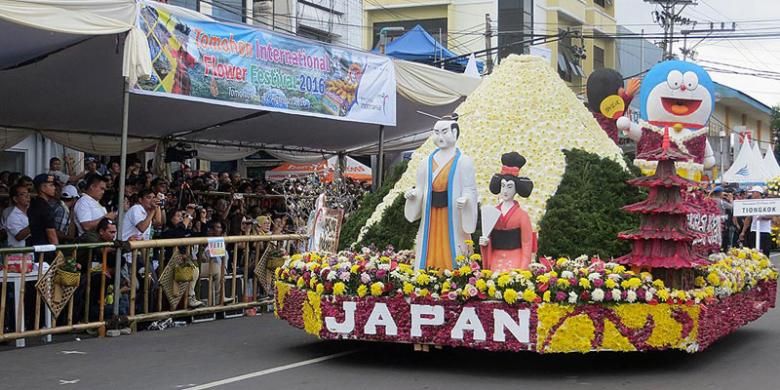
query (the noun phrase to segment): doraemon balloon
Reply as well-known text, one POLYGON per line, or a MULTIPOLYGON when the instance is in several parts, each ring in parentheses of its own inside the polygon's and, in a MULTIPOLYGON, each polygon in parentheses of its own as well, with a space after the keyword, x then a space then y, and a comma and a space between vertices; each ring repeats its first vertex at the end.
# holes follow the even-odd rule
MULTIPOLYGON (((693 161, 678 163, 678 175, 700 182, 703 170, 711 168, 715 164, 714 154, 707 140, 707 130, 706 125, 714 109, 715 97, 714 85, 708 73, 701 67, 693 63, 681 61, 664 61, 651 68, 642 81, 640 91, 640 124, 632 123, 626 118, 621 118, 618 122, 618 126, 621 130, 628 131, 628 136, 637 142, 637 155, 660 147, 665 127, 670 129, 670 139, 679 149, 694 156, 693 161)), ((654 173, 656 162, 636 159, 635 163, 646 174, 654 173)))

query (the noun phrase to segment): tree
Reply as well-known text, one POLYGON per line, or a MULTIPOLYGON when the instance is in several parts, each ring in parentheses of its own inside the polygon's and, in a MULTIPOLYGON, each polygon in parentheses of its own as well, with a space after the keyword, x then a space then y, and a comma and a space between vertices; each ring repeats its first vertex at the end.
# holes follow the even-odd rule
POLYGON ((770 127, 772 134, 772 138, 769 142, 774 142, 774 149, 775 157, 780 161, 780 141, 780 122, 780 105, 775 105, 777 106, 772 107, 770 127))

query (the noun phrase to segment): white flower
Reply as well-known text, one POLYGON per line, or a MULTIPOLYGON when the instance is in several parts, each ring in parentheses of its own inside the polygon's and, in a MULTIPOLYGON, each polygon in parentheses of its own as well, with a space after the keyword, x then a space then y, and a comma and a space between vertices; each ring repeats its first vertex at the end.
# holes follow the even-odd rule
POLYGON ((645 292, 645 297, 644 297, 646 302, 649 302, 653 300, 654 296, 652 292, 648 291, 645 292))
POLYGON ((377 268, 381 270, 389 271, 391 268, 391 264, 387 263, 380 263, 377 268))
POLYGON ((360 278, 361 276, 361 282, 365 284, 368 284, 371 280, 371 278, 369 274, 365 272, 362 272, 360 278))
POLYGON ((618 302, 621 300, 622 296, 621 291, 618 289, 612 289, 611 292, 612 296, 612 300, 618 302))
POLYGON ((577 301, 578 297, 576 293, 572 291, 568 293, 568 302, 572 304, 575 304, 577 301))
POLYGON ((601 278, 601 274, 596 272, 595 272, 588 274, 588 279, 591 281, 593 281, 601 278))
POLYGON ((327 278, 328 281, 333 281, 337 279, 337 272, 329 272, 327 278))
POLYGON ((573 272, 566 270, 567 271, 562 271, 560 275, 562 279, 570 279, 574 277, 574 276, 573 272))
POLYGON ((603 289, 597 288, 592 291, 591 296, 592 300, 595 302, 602 302, 605 296, 603 289))
POLYGON ((503 298, 502 292, 500 291, 496 291, 494 298, 498 300, 502 300, 503 298))
POLYGON ((627 292, 627 296, 626 301, 632 303, 636 301, 637 297, 636 293, 634 290, 630 290, 627 292))

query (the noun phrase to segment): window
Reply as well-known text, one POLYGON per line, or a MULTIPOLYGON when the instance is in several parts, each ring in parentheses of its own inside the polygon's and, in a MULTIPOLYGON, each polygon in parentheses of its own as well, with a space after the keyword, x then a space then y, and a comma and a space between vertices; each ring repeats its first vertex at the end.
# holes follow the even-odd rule
POLYGON ((447 18, 440 18, 438 19, 410 20, 402 21, 374 23, 373 28, 373 38, 372 47, 376 48, 379 43, 381 29, 385 27, 403 27, 404 31, 391 32, 387 34, 387 43, 391 42, 396 38, 403 35, 412 29, 418 24, 437 41, 439 41, 446 49, 448 40, 447 33, 447 18))
POLYGON ((168 4, 177 6, 185 8, 196 11, 199 11, 199 1, 197 0, 168 0, 167 2, 168 4))
POLYGON ((240 23, 245 22, 245 13, 244 0, 213 0, 212 5, 212 17, 219 20, 240 23))
POLYGON ((593 65, 593 69, 595 70, 599 69, 604 68, 605 59, 604 58, 604 49, 594 45, 594 51, 593 56, 594 60, 593 65))
MULTIPOLYGON (((584 77, 584 73, 580 64, 581 49, 574 46, 570 36, 567 36, 558 42, 558 57, 557 62, 559 75, 564 80, 570 82, 576 77, 584 77)), ((563 33, 566 31, 560 28, 558 33, 563 33)))
POLYGON ((601 6, 602 8, 606 8, 605 1, 606 0, 594 0, 594 4, 601 6))
POLYGON ((326 32, 318 30, 317 29, 302 25, 298 25, 297 35, 302 37, 327 43, 331 43, 332 39, 330 35, 326 32))
POLYGON ((498 0, 498 31, 499 59, 504 58, 510 54, 527 54, 531 48, 528 44, 517 44, 517 43, 530 39, 533 33, 533 0, 498 0))

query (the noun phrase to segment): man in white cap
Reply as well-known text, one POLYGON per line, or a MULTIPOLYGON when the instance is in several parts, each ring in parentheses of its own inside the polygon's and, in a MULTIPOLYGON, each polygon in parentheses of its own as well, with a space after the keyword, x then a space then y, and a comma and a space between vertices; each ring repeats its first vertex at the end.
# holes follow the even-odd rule
MULTIPOLYGON (((772 223, 771 216, 758 216, 754 217, 748 216, 745 220, 742 231, 740 235, 740 241, 746 242, 747 247, 756 248, 756 237, 757 231, 760 235, 760 250, 768 257, 770 256, 771 240, 771 233, 772 223)), ((762 186, 753 186, 749 191, 749 199, 761 199, 764 192, 762 186)))
POLYGON ((67 185, 62 188, 60 196, 60 202, 53 209, 55 220, 57 227, 57 233, 60 241, 71 241, 76 238, 76 229, 73 216, 73 208, 80 196, 75 186, 71 185, 67 185))

